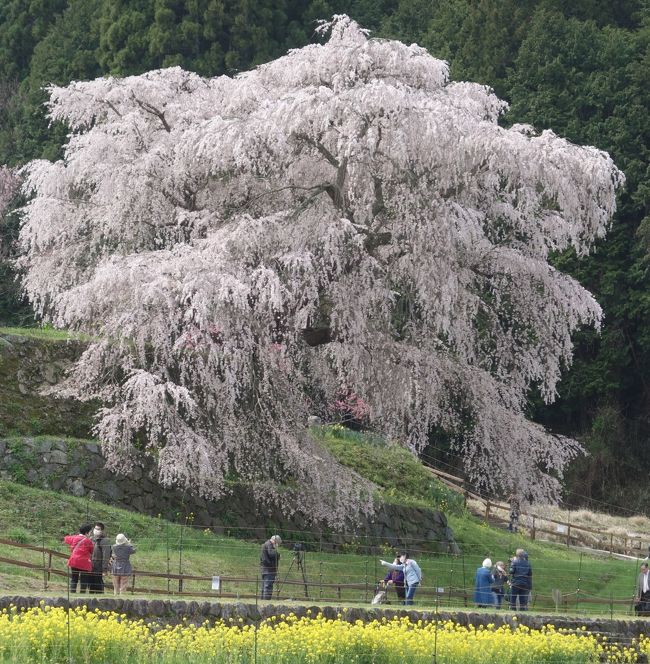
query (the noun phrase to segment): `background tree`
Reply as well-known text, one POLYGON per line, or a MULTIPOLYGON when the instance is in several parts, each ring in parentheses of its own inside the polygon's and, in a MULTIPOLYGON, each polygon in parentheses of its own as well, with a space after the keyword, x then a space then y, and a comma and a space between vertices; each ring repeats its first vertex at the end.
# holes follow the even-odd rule
MULTIPOLYGON (((513 103, 510 115, 516 120, 554 128, 576 141, 591 143, 608 150, 626 174, 626 189, 608 241, 598 248, 589 261, 578 261, 572 252, 557 257, 554 264, 574 275, 596 294, 606 313, 601 335, 586 331, 577 336, 576 364, 560 385, 558 405, 550 409, 536 404, 537 418, 557 431, 578 434, 592 454, 576 465, 573 484, 578 493, 628 503, 627 489, 623 488, 633 477, 644 486, 645 470, 650 463, 650 449, 647 444, 650 433, 650 392, 646 375, 650 364, 650 338, 647 333, 647 322, 650 315, 650 284, 644 249, 638 238, 638 229, 648 211, 647 185, 650 150, 650 126, 647 121, 647 109, 650 102, 645 65, 650 35, 647 29, 634 32, 612 25, 599 26, 596 21, 565 17, 557 11, 538 9, 534 14, 509 79, 513 103)), ((599 20, 606 22, 607 12, 599 20)))
POLYGON ((368 39, 353 20, 338 16, 327 45, 305 47, 242 76, 207 80, 175 68, 124 79, 104 79, 51 89, 51 116, 75 129, 61 162, 32 162, 26 188, 35 195, 26 208, 21 238, 25 291, 43 319, 95 337, 66 386, 78 398, 99 398, 104 404, 97 429, 112 467, 125 467, 140 449, 157 458, 163 482, 178 482, 212 496, 223 492, 228 468, 256 488, 291 476, 318 518, 340 519, 363 500, 353 479, 326 465, 305 434, 306 416, 347 389, 370 406, 370 422, 415 450, 421 449, 434 425, 456 434, 471 479, 489 490, 517 485, 534 499, 557 499, 563 467, 580 449, 575 441, 551 435, 524 417, 528 389, 534 384, 547 402, 553 400, 562 366, 571 362, 571 331, 600 321, 600 309, 590 293, 548 264, 549 253, 571 247, 582 256, 604 232, 615 207, 615 192, 624 179, 607 154, 520 125, 505 131, 497 121, 506 106, 482 85, 448 82, 447 66, 419 47, 368 39))

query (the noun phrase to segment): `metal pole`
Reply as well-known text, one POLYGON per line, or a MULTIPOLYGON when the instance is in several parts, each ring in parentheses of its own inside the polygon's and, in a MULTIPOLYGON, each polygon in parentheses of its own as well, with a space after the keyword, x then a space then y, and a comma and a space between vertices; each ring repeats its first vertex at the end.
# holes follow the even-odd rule
MULTIPOLYGON (((184 523, 181 523, 179 543, 179 564, 178 573, 180 577, 182 574, 182 563, 183 543, 183 539, 184 529, 187 517, 185 517, 184 523)), ((182 592, 183 588, 183 582, 182 578, 179 578, 178 583, 178 593, 182 592)))
POLYGON ((452 564, 449 573, 449 578, 448 582, 449 586, 449 605, 451 605, 452 601, 452 588, 454 573, 453 561, 453 557, 451 558, 452 564))
POLYGON ((323 561, 319 559, 319 599, 322 599, 323 595, 323 561))
POLYGON ((581 573, 583 553, 581 551, 579 561, 578 575, 576 593, 576 610, 579 610, 579 599, 581 579, 581 573))
POLYGON ((437 664, 437 646, 438 622, 438 581, 436 577, 435 584, 435 605, 434 638, 434 643, 433 664, 437 664))
POLYGON ((73 664, 72 660, 71 651, 71 640, 70 617, 70 569, 71 568, 67 567, 67 597, 66 610, 67 632, 68 658, 68 664, 73 664))
POLYGON ((466 578, 465 568, 465 564, 464 553, 462 553, 461 556, 462 566, 463 588, 464 605, 466 608, 468 604, 467 601, 466 578))
POLYGON ((365 598, 364 600, 367 604, 368 600, 368 559, 366 556, 365 561, 365 598))
POLYGON ((171 582, 170 573, 171 575, 170 564, 170 552, 169 529, 169 522, 167 522, 166 527, 166 557, 167 579, 167 591, 168 595, 171 594, 171 588, 170 586, 171 582))
POLYGON ((48 587, 48 572, 46 566, 45 541, 45 533, 44 526, 43 513, 41 510, 40 515, 41 526, 42 542, 42 549, 43 573, 43 583, 44 591, 47 591, 48 587))

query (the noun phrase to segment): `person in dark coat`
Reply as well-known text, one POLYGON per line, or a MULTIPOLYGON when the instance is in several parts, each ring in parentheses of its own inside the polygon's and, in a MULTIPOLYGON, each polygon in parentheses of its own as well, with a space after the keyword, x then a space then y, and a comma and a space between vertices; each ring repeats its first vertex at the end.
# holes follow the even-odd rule
POLYGON ((505 564, 501 561, 497 561, 492 573, 494 580, 492 587, 492 590, 494 594, 497 608, 501 608, 501 607, 505 593, 506 584, 508 580, 508 575, 505 569, 505 564))
POLYGON ((492 564, 491 559, 486 558, 477 570, 475 578, 475 582, 474 601, 480 609, 494 604, 494 596, 492 590, 494 579, 491 572, 492 564))
POLYGON ((91 557, 92 565, 92 573, 90 589, 90 593, 103 593, 105 589, 103 575, 109 571, 109 563, 111 555, 111 547, 109 539, 105 536, 105 525, 101 522, 95 522, 91 538, 94 543, 94 549, 91 557))
POLYGON ((522 549, 517 549, 515 557, 512 559, 510 567, 511 586, 510 607, 511 610, 517 610, 517 600, 518 602, 520 611, 527 611, 529 593, 532 589, 532 568, 529 562, 527 553, 522 549))
MULTIPOLYGON (((404 571, 396 569, 391 569, 386 575, 383 580, 383 585, 388 590, 391 586, 395 589, 398 599, 403 602, 405 600, 406 592, 404 577, 404 571)), ((400 563, 399 557, 396 557, 392 563, 396 565, 400 563)))
POLYGON ((508 530, 512 532, 518 532, 519 519, 520 515, 520 501, 516 490, 513 490, 507 499, 510 505, 510 519, 508 527, 508 530))
POLYGON ((260 563, 262 582, 261 599, 271 599, 273 592, 273 586, 277 576, 280 556, 278 548, 281 543, 281 539, 279 535, 273 535, 270 539, 265 542, 262 547, 260 557, 260 563))
POLYGON ((92 563, 91 558, 94 548, 94 544, 89 535, 93 527, 89 524, 85 524, 80 526, 78 534, 65 536, 63 541, 69 545, 71 552, 67 564, 70 570, 69 582, 70 592, 75 594, 78 583, 80 592, 85 592, 90 586, 92 582, 92 563))

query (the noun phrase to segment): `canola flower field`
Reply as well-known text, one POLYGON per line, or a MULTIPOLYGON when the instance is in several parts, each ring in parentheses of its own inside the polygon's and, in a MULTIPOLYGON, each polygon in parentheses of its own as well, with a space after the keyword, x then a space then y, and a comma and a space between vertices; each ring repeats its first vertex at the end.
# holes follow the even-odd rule
POLYGON ((384 619, 369 623, 348 622, 342 614, 336 619, 326 619, 320 614, 301 618, 288 614, 266 620, 257 627, 239 622, 169 626, 129 619, 124 614, 88 611, 85 607, 71 610, 43 606, 27 610, 5 609, 0 615, 0 663, 131 664, 145 662, 152 664, 271 664, 393 664, 414 663, 462 664, 581 663, 604 662, 619 663, 636 662, 650 653, 650 639, 642 638, 626 647, 615 645, 586 632, 567 633, 550 625, 541 630, 532 630, 523 626, 513 629, 506 627, 467 628, 448 622, 412 622, 407 618, 384 619))

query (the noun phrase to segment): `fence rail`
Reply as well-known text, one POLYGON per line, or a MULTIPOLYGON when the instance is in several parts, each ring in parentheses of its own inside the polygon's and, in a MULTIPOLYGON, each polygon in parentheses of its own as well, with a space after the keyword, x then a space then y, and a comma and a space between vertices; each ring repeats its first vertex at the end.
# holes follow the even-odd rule
MULTIPOLYGON (((573 543, 591 546, 613 553, 628 555, 641 551, 645 542, 650 542, 650 534, 635 534, 627 533, 622 535, 600 530, 561 520, 531 512, 520 511, 519 529, 527 532, 532 540, 536 539, 538 533, 544 533, 556 539, 561 539, 568 547, 573 543), (546 523, 555 526, 554 530, 542 527, 546 523), (527 517, 529 524, 522 522, 521 517, 527 517), (583 533, 592 537, 579 537, 583 533)), ((463 479, 427 465, 423 466, 447 487, 464 496, 465 500, 469 498, 482 504, 483 508, 479 514, 486 522, 495 521, 502 523, 509 523, 510 506, 499 501, 481 496, 467 489, 463 479), (494 511, 505 513, 503 517, 494 513, 494 511)))
MULTIPOLYGON (((161 596, 184 597, 197 597, 217 600, 226 599, 258 599, 261 586, 259 576, 221 575, 218 590, 206 591, 202 585, 213 581, 214 576, 153 571, 134 568, 128 588, 128 593, 161 596), (146 583, 146 579, 167 581, 167 588, 154 587, 146 583), (188 591, 187 584, 199 584, 194 588, 188 591)), ((364 582, 349 583, 324 581, 321 573, 318 580, 309 580, 305 575, 300 579, 277 578, 274 595, 275 600, 299 600, 358 603, 369 602, 377 591, 376 581, 368 576, 364 582)), ((533 592, 531 596, 530 608, 565 612, 590 610, 600 612, 607 609, 612 616, 616 613, 632 613, 634 601, 632 596, 622 597, 602 597, 577 588, 566 593, 555 589, 552 594, 533 592)), ((65 554, 49 548, 24 544, 0 538, 0 544, 20 550, 28 550, 42 555, 45 562, 40 564, 6 556, 0 556, 0 563, 43 573, 43 589, 48 591, 52 576, 60 578, 66 585, 69 577, 67 569, 59 569, 52 563, 68 558, 65 554)), ((463 608, 472 605, 473 588, 449 583, 444 587, 434 585, 422 585, 417 592, 418 604, 452 608, 463 608)), ((389 603, 398 601, 394 589, 388 589, 387 596, 389 603)))

